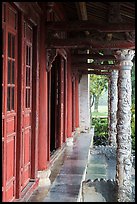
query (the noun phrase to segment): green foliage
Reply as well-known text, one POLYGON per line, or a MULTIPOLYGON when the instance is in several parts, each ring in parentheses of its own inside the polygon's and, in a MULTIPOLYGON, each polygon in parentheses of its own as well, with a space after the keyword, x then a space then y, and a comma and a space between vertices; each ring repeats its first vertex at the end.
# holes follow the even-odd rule
POLYGON ((94 139, 93 144, 96 145, 107 145, 108 143, 108 120, 107 118, 95 117, 97 118, 92 118, 92 124, 94 127, 94 139))
POLYGON ((92 74, 94 75, 90 75, 90 101, 92 98, 92 102, 90 102, 91 106, 92 107, 95 102, 95 107, 94 107, 97 112, 98 112, 98 109, 99 99, 104 92, 106 89, 107 91, 108 83, 108 77, 104 75, 96 75, 92 74))
POLYGON ((134 105, 135 101, 135 63, 133 63, 132 73, 131 74, 132 88, 132 102, 134 105))
POLYGON ((108 80, 107 76, 103 75, 96 75, 92 74, 94 75, 90 75, 90 95, 98 96, 102 96, 101 95, 103 91, 103 90, 107 90, 108 80))

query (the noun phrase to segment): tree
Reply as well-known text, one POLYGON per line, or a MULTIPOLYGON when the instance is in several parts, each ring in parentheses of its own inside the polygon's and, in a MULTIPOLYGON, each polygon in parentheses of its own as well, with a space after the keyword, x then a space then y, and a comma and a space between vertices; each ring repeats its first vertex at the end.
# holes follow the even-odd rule
POLYGON ((92 98, 91 108, 94 103, 94 111, 98 112, 99 99, 102 94, 104 90, 107 90, 108 82, 108 77, 104 75, 96 75, 92 74, 94 75, 90 75, 90 101, 92 98))

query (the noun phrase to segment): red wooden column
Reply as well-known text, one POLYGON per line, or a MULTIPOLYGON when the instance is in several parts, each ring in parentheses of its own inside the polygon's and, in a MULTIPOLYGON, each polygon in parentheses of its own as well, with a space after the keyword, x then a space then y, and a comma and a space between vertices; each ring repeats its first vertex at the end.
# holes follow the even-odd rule
MULTIPOLYGON (((17 162, 16 169, 16 198, 20 198, 21 196, 21 171, 20 173, 21 165, 21 157, 22 151, 21 153, 22 147, 22 140, 21 136, 22 128, 22 116, 23 98, 23 85, 22 81, 23 71, 23 66, 24 56, 23 54, 18 56, 18 64, 20 68, 20 72, 18 72, 18 100, 20 101, 20 105, 18 107, 17 118, 18 116, 17 129, 18 134, 17 141, 16 159, 20 162, 17 162)), ((24 47, 23 38, 23 26, 24 18, 22 14, 20 14, 19 17, 19 27, 18 27, 20 35, 19 38, 19 45, 18 47, 22 54, 23 52, 23 45, 24 47)))
POLYGON ((48 137, 48 132, 47 134, 48 128, 47 130, 48 124, 48 120, 47 113, 48 115, 47 107, 48 103, 47 102, 47 78, 46 63, 46 59, 45 40, 45 25, 43 20, 41 18, 40 33, 40 48, 39 52, 40 60, 39 58, 40 64, 40 76, 39 85, 39 129, 38 148, 38 170, 43 170, 47 168, 48 153, 47 148, 48 150, 48 141, 47 143, 48 137))
POLYGON ((58 80, 59 88, 59 107, 58 105, 59 111, 59 119, 58 117, 59 121, 59 147, 61 147, 63 142, 64 126, 64 72, 63 59, 61 56, 59 60, 60 61, 58 65, 59 67, 59 82, 58 80))
POLYGON ((76 104, 75 106, 76 103, 75 98, 75 75, 73 72, 72 81, 72 132, 76 131, 75 130, 76 125, 75 124, 75 119, 76 121, 75 117, 76 115, 75 108, 76 104))
POLYGON ((67 134, 67 67, 66 66, 67 62, 64 58, 63 61, 64 59, 64 133, 63 142, 66 142, 67 134))
POLYGON ((71 137, 72 135, 72 80, 71 65, 71 57, 69 52, 67 55, 68 56, 67 61, 67 137, 71 137))
POLYGON ((31 162, 32 160, 31 169, 31 178, 34 179, 37 177, 38 163, 38 130, 39 112, 38 114, 39 108, 39 57, 38 59, 39 53, 38 47, 39 45, 38 41, 39 39, 39 28, 40 30, 39 26, 34 26, 36 27, 33 27, 33 62, 32 61, 33 70, 34 70, 32 74, 32 85, 33 83, 32 92, 32 99, 33 103, 32 108, 32 121, 33 119, 32 126, 32 136, 31 153, 31 162))
POLYGON ((79 127, 79 80, 78 75, 76 75, 75 80, 75 126, 76 128, 79 127))

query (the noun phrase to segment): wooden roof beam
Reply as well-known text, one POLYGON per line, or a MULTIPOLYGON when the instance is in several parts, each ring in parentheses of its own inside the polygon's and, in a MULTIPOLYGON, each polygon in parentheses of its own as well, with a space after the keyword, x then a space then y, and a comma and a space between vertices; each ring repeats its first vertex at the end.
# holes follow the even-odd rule
POLYGON ((116 60, 116 57, 113 55, 107 55, 93 54, 72 54, 71 57, 72 61, 75 61, 73 62, 77 61, 90 59, 102 61, 111 60, 116 60))
POLYGON ((78 73, 83 74, 90 74, 103 75, 110 75, 111 72, 107 72, 95 71, 87 70, 89 71, 83 70, 78 73))
POLYGON ((77 21, 66 21, 50 22, 46 22, 46 24, 45 25, 47 30, 52 31, 85 31, 90 31, 107 32, 134 32, 135 30, 135 25, 134 23, 130 24, 124 23, 115 23, 97 24, 93 23, 93 21, 89 20, 81 20, 77 21))
MULTIPOLYGON (((75 3, 77 11, 79 18, 80 19, 84 20, 88 20, 87 12, 86 3, 87 2, 77 2, 75 3)), ((87 31, 84 32, 86 33, 84 34, 89 35, 89 32, 87 31)))
POLYGON ((75 63, 77 64, 72 64, 72 68, 75 69, 80 69, 78 70, 85 69, 90 69, 105 70, 119 70, 120 68, 120 66, 118 65, 105 65, 101 64, 103 65, 98 65, 90 63, 75 63))
POLYGON ((113 40, 109 41, 99 40, 92 40, 89 38, 76 38, 72 39, 52 39, 48 40, 47 45, 46 43, 46 48, 76 48, 99 49, 97 50, 106 49, 134 49, 135 47, 135 42, 129 42, 125 40, 113 40))

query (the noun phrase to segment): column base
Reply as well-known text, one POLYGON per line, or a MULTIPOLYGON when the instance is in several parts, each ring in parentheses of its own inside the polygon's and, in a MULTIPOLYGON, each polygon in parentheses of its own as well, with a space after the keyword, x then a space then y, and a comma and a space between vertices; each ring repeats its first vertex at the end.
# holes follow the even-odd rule
POLYGON ((72 146, 73 144, 73 137, 70 137, 66 139, 66 146, 72 146))
POLYGON ((51 171, 52 170, 48 169, 43 171, 38 171, 39 184, 38 187, 42 187, 51 185, 51 181, 50 181, 49 177, 51 173, 51 171))

